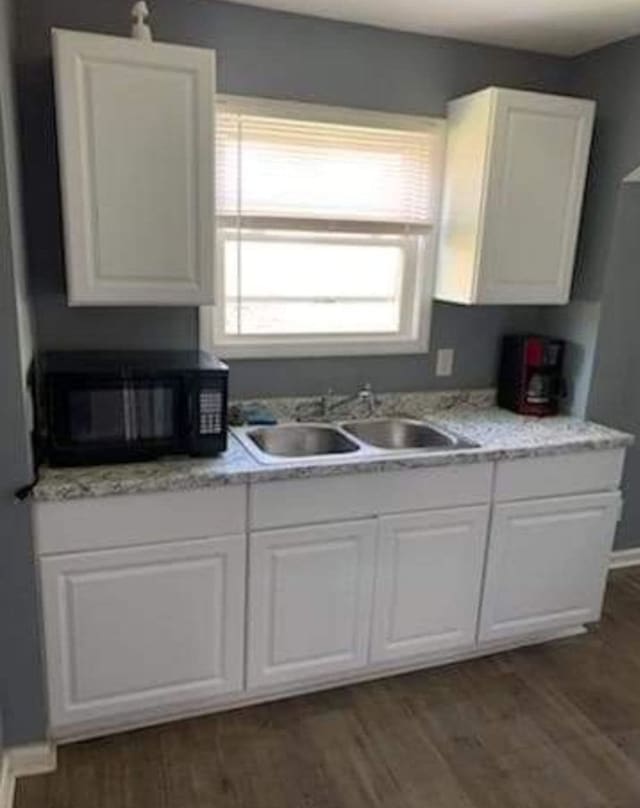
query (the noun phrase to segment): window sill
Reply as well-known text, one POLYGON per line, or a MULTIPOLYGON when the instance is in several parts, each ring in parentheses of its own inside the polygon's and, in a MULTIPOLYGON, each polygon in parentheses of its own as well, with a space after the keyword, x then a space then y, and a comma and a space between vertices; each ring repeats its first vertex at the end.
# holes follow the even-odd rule
POLYGON ((342 356, 366 356, 428 353, 428 341, 426 337, 419 339, 408 339, 404 338, 379 340, 373 338, 354 341, 331 341, 323 342, 298 340, 294 342, 246 343, 214 342, 201 338, 201 348, 212 352, 223 359, 242 359, 306 358, 342 356))

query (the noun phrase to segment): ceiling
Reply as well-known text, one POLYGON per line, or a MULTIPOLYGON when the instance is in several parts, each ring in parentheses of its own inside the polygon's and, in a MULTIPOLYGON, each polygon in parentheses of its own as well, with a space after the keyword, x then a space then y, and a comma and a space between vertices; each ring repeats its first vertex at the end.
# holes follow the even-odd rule
POLYGON ((363 23, 385 28, 449 37, 476 42, 506 46, 568 56, 574 55, 640 33, 640 0, 249 0, 229 0, 233 2, 339 20, 363 23))

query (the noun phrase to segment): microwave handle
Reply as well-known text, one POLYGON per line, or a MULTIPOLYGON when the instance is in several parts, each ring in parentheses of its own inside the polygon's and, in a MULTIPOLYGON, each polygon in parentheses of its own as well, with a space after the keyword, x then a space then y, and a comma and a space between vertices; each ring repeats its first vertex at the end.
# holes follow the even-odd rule
POLYGON ((199 384, 194 380, 189 384, 187 398, 187 433, 189 437, 195 437, 198 432, 196 425, 196 421, 198 413, 197 395, 198 397, 200 390, 199 384))

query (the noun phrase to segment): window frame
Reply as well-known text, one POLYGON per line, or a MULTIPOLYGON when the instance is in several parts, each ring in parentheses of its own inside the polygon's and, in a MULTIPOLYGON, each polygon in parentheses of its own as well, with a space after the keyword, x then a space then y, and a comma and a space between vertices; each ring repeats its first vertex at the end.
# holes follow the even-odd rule
MULTIPOLYGON (((249 114, 379 128, 405 129, 409 131, 429 131, 435 135, 433 220, 427 231, 420 234, 407 227, 409 257, 403 277, 404 286, 415 290, 414 298, 404 292, 401 301, 401 324, 405 329, 395 334, 311 334, 234 336, 224 333, 225 305, 224 250, 225 239, 220 231, 216 240, 214 275, 214 306, 199 309, 200 346, 225 358, 249 358, 261 359, 295 357, 348 356, 427 353, 428 349, 439 230, 446 123, 444 119, 425 116, 407 115, 308 103, 244 96, 216 95, 216 106, 249 114)), ((375 235, 373 229, 363 235, 375 235)), ((216 227, 223 230, 216 219, 216 227)))

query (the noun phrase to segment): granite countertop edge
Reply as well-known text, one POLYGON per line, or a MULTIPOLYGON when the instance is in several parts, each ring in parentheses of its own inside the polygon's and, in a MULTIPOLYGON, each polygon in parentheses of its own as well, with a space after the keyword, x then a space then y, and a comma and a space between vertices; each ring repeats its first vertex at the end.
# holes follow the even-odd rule
POLYGON ((548 419, 538 425, 533 419, 516 420, 518 416, 508 416, 496 408, 482 412, 452 408, 445 413, 428 413, 429 420, 480 444, 479 448, 387 456, 374 455, 350 459, 265 465, 254 459, 235 438, 231 436, 229 450, 223 458, 200 459, 168 459, 149 463, 65 469, 43 469, 41 479, 32 493, 36 502, 53 502, 135 494, 187 491, 241 484, 409 469, 558 455, 599 450, 626 448, 634 442, 633 436, 619 431, 569 418, 562 418, 555 424, 548 419), (491 439, 491 429, 500 428, 508 437, 496 438, 491 439), (484 429, 489 435, 486 444, 480 439, 484 429), (520 441, 518 428, 529 431, 520 441), (536 444, 536 428, 542 433, 536 444))

